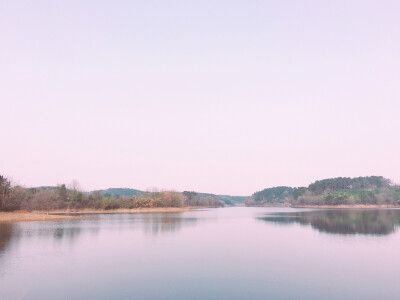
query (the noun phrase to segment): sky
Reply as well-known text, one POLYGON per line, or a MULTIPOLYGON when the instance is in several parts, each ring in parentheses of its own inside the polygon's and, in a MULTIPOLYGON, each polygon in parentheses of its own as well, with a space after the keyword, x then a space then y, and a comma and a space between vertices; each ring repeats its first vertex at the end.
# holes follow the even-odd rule
POLYGON ((84 190, 114 187, 125 187, 145 190, 155 188, 237 195, 249 195, 264 188, 283 185, 304 186, 322 178, 382 175, 400 184, 400 0, 277 1, 231 0, 176 1, 168 0, 124 1, 42 1, 0 0, 0 173, 25 186, 57 185, 77 180, 84 190))

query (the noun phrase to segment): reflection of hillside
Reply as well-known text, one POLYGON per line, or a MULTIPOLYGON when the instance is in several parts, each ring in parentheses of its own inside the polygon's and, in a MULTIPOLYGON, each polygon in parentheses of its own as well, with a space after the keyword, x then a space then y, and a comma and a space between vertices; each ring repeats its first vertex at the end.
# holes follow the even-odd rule
POLYGON ((322 232, 338 234, 354 234, 377 235, 386 235, 394 232, 400 223, 400 210, 319 210, 315 211, 296 212, 269 214, 264 217, 258 218, 262 221, 281 224, 286 224, 297 223, 305 225, 310 225, 314 228, 322 232))

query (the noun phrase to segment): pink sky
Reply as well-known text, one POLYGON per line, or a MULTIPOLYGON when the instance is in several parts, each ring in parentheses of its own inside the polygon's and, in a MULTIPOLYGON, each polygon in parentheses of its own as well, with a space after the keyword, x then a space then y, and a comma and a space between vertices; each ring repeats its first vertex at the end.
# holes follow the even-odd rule
POLYGON ((77 179, 85 190, 111 187, 158 188, 199 191, 224 194, 247 195, 264 188, 279 185, 302 186, 319 179, 342 176, 382 175, 400 183, 400 1, 258 1, 201 1, 193 4, 188 1, 97 1, 56 3, 52 1, 17 1, 0 1, 0 92, 1 122, 0 173, 13 178, 16 182, 28 186, 53 185, 77 179))

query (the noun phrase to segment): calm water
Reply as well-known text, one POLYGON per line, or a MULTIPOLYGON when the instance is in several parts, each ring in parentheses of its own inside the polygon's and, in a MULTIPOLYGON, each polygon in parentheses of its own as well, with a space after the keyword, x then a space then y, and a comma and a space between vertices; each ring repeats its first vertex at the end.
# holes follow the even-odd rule
POLYGON ((0 299, 219 299, 400 299, 400 210, 309 210, 282 208, 222 208, 210 210, 180 213, 99 215, 96 220, 76 220, 49 222, 0 223, 0 299))

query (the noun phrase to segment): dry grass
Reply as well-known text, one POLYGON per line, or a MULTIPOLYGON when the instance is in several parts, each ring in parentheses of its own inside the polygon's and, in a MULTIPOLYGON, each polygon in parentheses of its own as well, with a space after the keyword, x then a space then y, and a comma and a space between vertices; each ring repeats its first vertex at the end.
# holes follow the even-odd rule
POLYGON ((80 217, 74 216, 56 215, 52 214, 48 214, 44 212, 0 212, 0 222, 22 221, 51 221, 56 220, 77 219, 81 219, 80 217))

